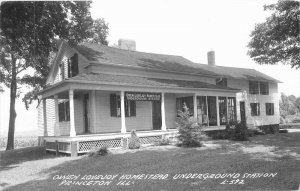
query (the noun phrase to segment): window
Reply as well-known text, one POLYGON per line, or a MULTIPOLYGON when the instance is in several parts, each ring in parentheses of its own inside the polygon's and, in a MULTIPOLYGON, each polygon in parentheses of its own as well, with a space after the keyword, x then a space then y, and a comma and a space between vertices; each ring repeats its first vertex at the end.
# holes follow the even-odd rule
POLYGON ((249 93, 252 94, 259 94, 259 82, 257 81, 249 81, 249 93))
POLYGON ((258 103, 250 103, 251 111, 251 116, 259 116, 260 114, 260 104, 258 103))
POLYGON ((78 65, 78 54, 74 54, 69 60, 68 58, 68 77, 72 77, 76 76, 79 72, 78 65))
POLYGON ((176 98, 176 105, 177 111, 184 111, 183 108, 184 104, 186 104, 186 105, 191 116, 192 116, 194 112, 193 111, 194 108, 193 103, 193 97, 191 96, 187 97, 176 98))
POLYGON ((227 87, 227 78, 217 78, 216 81, 216 85, 220 86, 227 87))
POLYGON ((274 115, 274 103, 267 103, 265 104, 266 108, 266 115, 274 115))
POLYGON ((268 82, 260 82, 260 94, 263 95, 269 95, 269 89, 268 82))
POLYGON ((218 97, 219 111, 219 115, 220 125, 226 125, 227 123, 227 110, 226 97, 218 97))
POLYGON ((197 119, 198 123, 203 124, 209 125, 208 124, 207 107, 207 106, 206 102, 207 104, 206 96, 197 96, 197 119))
POLYGON ((66 121, 70 121, 70 114, 69 105, 69 101, 64 101, 58 104, 59 110, 59 122, 66 121))
MULTIPOLYGON (((121 117, 121 102, 120 95, 112 94, 110 96, 110 101, 111 117, 121 117)), ((131 117, 136 116, 136 102, 134 101, 125 100, 125 117, 131 117)))
POLYGON ((254 94, 269 95, 269 87, 268 82, 251 81, 249 81, 249 82, 249 92, 250 94, 254 94))
POLYGON ((234 97, 229 97, 227 98, 228 112, 228 121, 231 122, 236 121, 236 98, 234 97))

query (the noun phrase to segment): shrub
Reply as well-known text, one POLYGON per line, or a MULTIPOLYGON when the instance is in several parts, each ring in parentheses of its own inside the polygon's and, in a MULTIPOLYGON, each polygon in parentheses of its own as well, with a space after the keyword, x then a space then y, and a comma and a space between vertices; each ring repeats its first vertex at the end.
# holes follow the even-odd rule
POLYGON ((250 139, 248 139, 249 135, 249 131, 248 128, 245 123, 237 122, 234 123, 234 128, 230 131, 230 135, 231 139, 238 141, 245 141, 250 139))
POLYGON ((140 147, 140 140, 136 133, 137 132, 133 129, 131 132, 131 136, 128 141, 128 148, 131 149, 139 149, 140 147))
POLYGON ((108 154, 108 150, 107 147, 102 147, 100 148, 95 148, 93 149, 89 152, 87 154, 88 157, 103 156, 107 155, 108 154))
POLYGON ((279 130, 279 126, 278 124, 275 124, 271 125, 267 125, 259 126, 259 130, 260 129, 266 133, 267 134, 273 134, 278 132, 279 130))
POLYGON ((154 142, 154 145, 157 146, 170 145, 170 140, 166 138, 162 138, 164 139, 160 139, 154 142))
POLYGON ((230 137, 229 130, 225 130, 227 131, 223 131, 221 132, 219 131, 214 134, 212 134, 212 139, 229 139, 230 137))
POLYGON ((201 142, 200 142, 205 136, 205 135, 202 130, 202 127, 197 124, 196 120, 192 117, 190 117, 190 113, 185 103, 183 107, 184 111, 179 111, 178 116, 176 120, 176 125, 178 130, 178 134, 180 134, 176 137, 178 138, 180 142, 177 146, 194 147, 198 147, 202 146, 201 142))

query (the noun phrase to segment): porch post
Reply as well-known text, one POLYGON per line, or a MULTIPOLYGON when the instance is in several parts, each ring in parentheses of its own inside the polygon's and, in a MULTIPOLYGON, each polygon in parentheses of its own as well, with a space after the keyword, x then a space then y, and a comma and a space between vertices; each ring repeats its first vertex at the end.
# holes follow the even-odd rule
POLYGON ((58 95, 54 95, 55 107, 55 129, 54 134, 55 136, 59 136, 60 132, 59 134, 59 115, 58 100, 58 95))
POLYGON ((193 109, 194 117, 198 122, 197 115, 197 97, 195 93, 193 96, 193 103, 194 111, 193 109))
POLYGON ((165 117, 166 119, 165 112, 165 103, 164 92, 162 92, 161 103, 161 117, 162 123, 161 130, 165 131, 167 130, 166 123, 165 117))
POLYGON ((216 100, 217 112, 217 126, 220 126, 220 122, 219 109, 219 105, 218 98, 220 97, 216 96, 216 100))
POLYGON ((121 133, 126 133, 126 129, 125 116, 125 102, 124 95, 124 91, 121 91, 121 97, 120 95, 121 99, 121 133))
POLYGON ((72 137, 76 136, 75 126, 75 122, 74 119, 75 121, 74 110, 74 93, 72 89, 70 89, 69 92, 69 98, 70 114, 70 137, 72 137))
POLYGON ((46 105, 46 99, 43 99, 43 114, 44 128, 44 136, 48 136, 47 125, 47 120, 46 105))
POLYGON ((91 122, 93 131, 96 132, 96 103, 95 99, 96 95, 94 94, 96 94, 95 90, 92 90, 91 92, 91 96, 89 97, 91 97, 90 101, 91 111, 90 110, 91 114, 91 122))

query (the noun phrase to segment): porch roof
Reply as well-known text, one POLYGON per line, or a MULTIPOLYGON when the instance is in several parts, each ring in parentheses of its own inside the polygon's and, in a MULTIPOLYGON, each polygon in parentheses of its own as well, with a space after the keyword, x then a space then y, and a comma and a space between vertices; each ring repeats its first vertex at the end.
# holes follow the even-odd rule
POLYGON ((216 85, 203 82, 197 81, 175 80, 171 79, 151 78, 135 76, 120 75, 93 73, 84 73, 68 79, 65 80, 69 82, 83 83, 100 84, 121 85, 149 87, 158 88, 181 88, 204 89, 219 90, 228 91, 241 91, 238 89, 227 87, 218 86, 216 85))

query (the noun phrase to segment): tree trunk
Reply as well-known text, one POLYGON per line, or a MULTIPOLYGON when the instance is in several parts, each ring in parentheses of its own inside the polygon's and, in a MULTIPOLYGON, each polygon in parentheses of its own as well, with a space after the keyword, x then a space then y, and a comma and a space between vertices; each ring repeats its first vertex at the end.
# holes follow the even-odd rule
POLYGON ((16 68, 16 60, 13 54, 12 57, 12 73, 10 89, 10 111, 9 126, 8 137, 6 150, 10 150, 14 149, 14 141, 15 125, 16 113, 15 108, 16 94, 17 86, 16 77, 17 73, 16 68))

